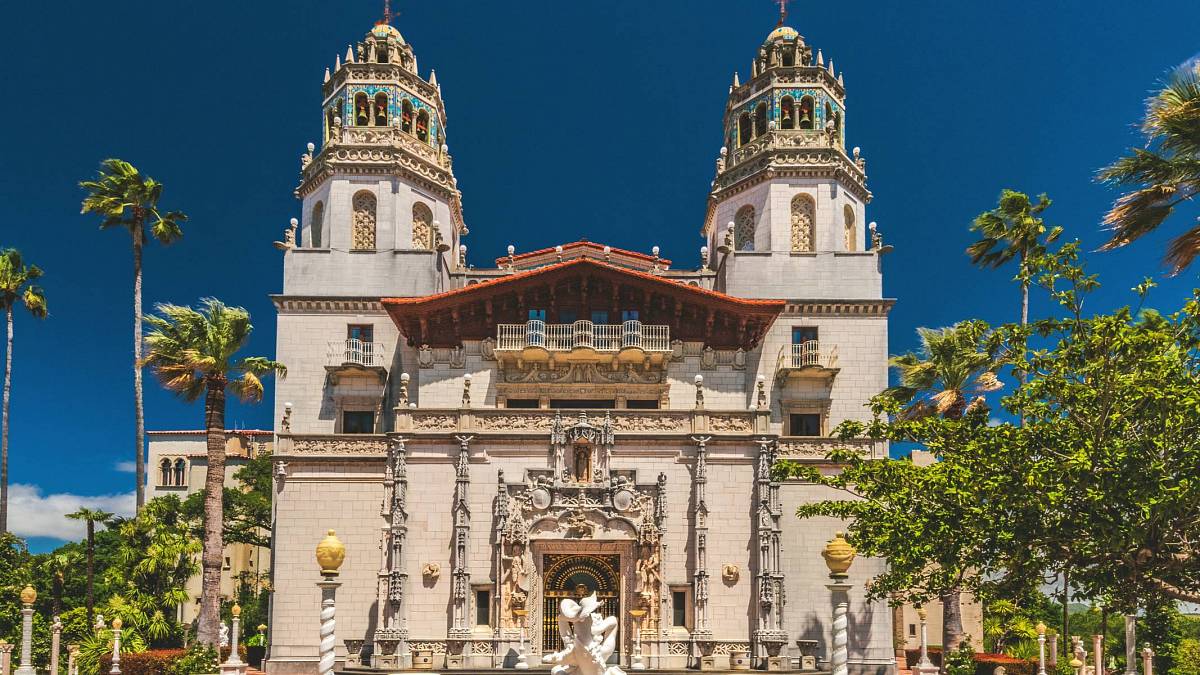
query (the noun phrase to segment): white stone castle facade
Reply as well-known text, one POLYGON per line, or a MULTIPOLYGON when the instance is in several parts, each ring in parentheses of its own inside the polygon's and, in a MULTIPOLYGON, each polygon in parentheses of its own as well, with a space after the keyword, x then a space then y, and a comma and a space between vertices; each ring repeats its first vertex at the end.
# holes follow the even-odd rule
MULTIPOLYGON (((779 26, 758 49, 749 78, 730 87, 723 142, 701 232, 708 241, 695 266, 582 240, 531 253, 511 250, 488 267, 467 266, 461 200, 444 131, 446 114, 435 75, 421 76, 412 47, 396 29, 382 22, 346 53, 324 77, 323 143, 302 157, 302 217, 284 237, 284 290, 273 298, 278 311, 277 357, 290 371, 278 385, 272 618, 269 673, 314 673, 317 659, 319 596, 313 548, 327 529, 335 529, 348 550, 337 598, 339 659, 384 670, 512 668, 524 623, 532 661, 558 646, 553 607, 563 598, 596 592, 620 623, 619 663, 629 664, 636 630, 649 668, 796 668, 830 656, 831 591, 821 551, 839 523, 795 518, 797 505, 835 495, 809 483, 772 481, 770 465, 785 456, 835 470, 825 459, 837 423, 870 417, 863 404, 887 385, 887 317, 892 302, 882 297, 881 241, 866 225, 865 161, 846 147, 845 89, 832 64, 790 28, 779 26)), ((865 603, 863 585, 884 563, 864 558, 850 569, 850 672, 894 673, 891 612, 884 603, 865 603)), ((862 450, 882 458, 887 447, 864 445, 862 450)))

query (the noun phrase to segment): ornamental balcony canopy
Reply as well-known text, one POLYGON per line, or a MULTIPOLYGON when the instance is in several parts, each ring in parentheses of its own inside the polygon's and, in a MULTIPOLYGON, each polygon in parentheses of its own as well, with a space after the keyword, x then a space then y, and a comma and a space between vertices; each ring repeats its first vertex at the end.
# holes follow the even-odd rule
POLYGON ((570 324, 548 324, 539 320, 531 320, 523 324, 501 324, 497 326, 495 352, 498 357, 512 356, 522 362, 596 362, 608 360, 615 364, 651 362, 657 366, 671 351, 669 325, 645 325, 636 320, 628 320, 618 324, 599 324, 586 320, 580 320, 570 324))
POLYGON ((381 302, 411 346, 457 347, 467 340, 495 339, 500 349, 536 348, 548 353, 583 349, 612 356, 632 347, 644 355, 668 351, 671 340, 700 342, 715 349, 755 348, 784 307, 784 301, 739 298, 589 257, 578 258, 512 274, 431 296, 415 298, 385 298, 381 302))
POLYGON ((381 343, 364 341, 352 338, 346 340, 329 342, 327 348, 326 369, 335 384, 340 376, 370 374, 378 377, 381 384, 385 379, 387 370, 384 361, 387 352, 381 343))
POLYGON ((805 341, 786 345, 779 351, 776 372, 778 378, 792 377, 831 380, 839 371, 837 346, 816 340, 805 341))

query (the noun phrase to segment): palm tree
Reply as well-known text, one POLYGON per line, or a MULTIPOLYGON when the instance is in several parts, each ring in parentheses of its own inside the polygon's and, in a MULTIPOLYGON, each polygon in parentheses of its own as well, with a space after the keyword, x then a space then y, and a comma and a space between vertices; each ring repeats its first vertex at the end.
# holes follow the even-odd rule
POLYGON ((981 239, 968 247, 966 251, 973 263, 985 268, 999 268, 1014 260, 1018 260, 1021 295, 1021 325, 1028 324, 1029 296, 1029 279, 1025 277, 1027 261, 1046 252, 1046 245, 1056 240, 1062 234, 1062 228, 1057 226, 1048 229, 1040 215, 1051 203, 1046 194, 1040 195, 1036 204, 1032 203, 1026 194, 1007 189, 1003 189, 997 208, 977 216, 970 229, 981 234, 981 239))
POLYGON ((119 227, 126 229, 131 235, 133 254, 134 292, 134 331, 135 455, 136 507, 140 510, 145 500, 144 421, 142 383, 142 258, 144 245, 152 238, 165 245, 174 242, 182 236, 181 224, 188 218, 180 212, 161 212, 157 206, 164 186, 151 177, 143 175, 129 163, 118 159, 107 159, 102 162, 97 180, 80 182, 80 186, 88 192, 82 203, 81 213, 95 213, 102 217, 100 229, 119 227))
POLYGON ((33 282, 42 276, 42 271, 34 265, 25 265, 20 252, 15 249, 0 250, 0 305, 5 311, 7 336, 2 409, 0 428, 0 532, 7 532, 8 488, 9 409, 10 405, 12 360, 14 339, 14 308, 19 302, 36 318, 45 318, 47 314, 46 298, 42 289, 33 282))
POLYGON ((49 577, 51 581, 51 616, 57 616, 61 614, 62 608, 62 598, 68 574, 78 566, 80 556, 77 550, 60 549, 47 555, 42 561, 40 572, 44 577, 49 577))
POLYGON ((148 351, 145 361, 164 387, 191 403, 204 396, 208 459, 205 479, 204 542, 202 557, 202 591, 197 640, 216 647, 218 639, 220 578, 223 548, 223 492, 225 473, 225 449, 224 418, 227 391, 245 401, 260 401, 263 393, 262 377, 272 373, 285 374, 286 370, 282 364, 263 357, 236 357, 237 352, 244 347, 253 329, 248 311, 237 307, 228 307, 214 298, 202 299, 200 309, 161 303, 156 308, 160 315, 146 318, 152 331, 146 336, 148 351))
MULTIPOLYGON (((940 329, 918 328, 920 351, 890 357, 889 364, 898 374, 899 384, 886 390, 884 394, 905 405, 902 415, 912 418, 935 414, 954 420, 961 419, 970 407, 984 405, 983 394, 998 390, 1002 385, 993 371, 995 363, 992 357, 979 348, 989 329, 983 322, 971 321, 940 329)), ((943 655, 958 650, 964 638, 961 607, 961 590, 956 586, 941 593, 943 612, 943 655)))
POLYGON ((81 507, 76 511, 67 515, 68 518, 85 521, 87 530, 86 543, 86 559, 87 563, 86 576, 86 602, 87 624, 90 628, 94 623, 94 565, 95 543, 95 522, 107 523, 113 514, 97 509, 92 509, 81 507))
MULTIPOLYGON (((1162 89, 1147 100, 1147 112, 1140 128, 1147 142, 1145 148, 1132 148, 1129 153, 1098 173, 1100 180, 1130 190, 1117 199, 1102 223, 1114 232, 1101 250, 1110 250, 1124 246, 1158 227, 1173 213, 1175 207, 1200 195, 1200 59, 1193 59, 1171 72, 1162 89)), ((1171 241, 1164 260, 1177 275, 1200 254, 1200 218, 1195 225, 1171 241)))

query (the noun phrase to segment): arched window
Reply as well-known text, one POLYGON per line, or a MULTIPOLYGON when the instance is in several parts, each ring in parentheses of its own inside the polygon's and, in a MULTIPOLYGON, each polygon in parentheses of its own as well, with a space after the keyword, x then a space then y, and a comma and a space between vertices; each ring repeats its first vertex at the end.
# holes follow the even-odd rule
POLYGON ((353 210, 352 237, 352 250, 374 250, 376 238, 376 198, 371 192, 364 190, 355 194, 352 201, 353 210))
POLYGON ((784 67, 791 67, 795 65, 795 51, 789 46, 784 48, 782 60, 784 67))
POLYGON ((312 208, 310 220, 310 229, 309 244, 310 248, 321 248, 323 245, 323 228, 324 206, 322 201, 318 201, 312 208))
POLYGON ((429 136, 429 113, 425 110, 420 110, 417 115, 416 122, 416 135, 418 139, 424 142, 428 142, 429 136))
POLYGON ((376 61, 379 63, 388 63, 389 51, 386 44, 381 44, 376 47, 376 61))
POLYGON ((378 92, 374 99, 374 125, 380 127, 384 127, 388 126, 388 98, 387 94, 383 92, 378 92))
POLYGON ((760 102, 755 110, 754 121, 754 132, 756 137, 764 135, 767 131, 767 106, 765 102, 760 102))
POLYGON ((810 96, 803 96, 800 103, 799 120, 799 129, 814 129, 814 99, 810 96))
POLYGON ((739 147, 751 141, 753 130, 751 116, 747 113, 742 113, 739 118, 738 123, 738 133, 739 147))
POLYGON ((755 210, 752 206, 746 205, 737 211, 735 218, 735 227, 734 232, 735 250, 742 251, 750 251, 754 250, 755 221, 755 210))
POLYGON ((326 111, 325 138, 326 142, 332 137, 335 121, 337 115, 335 106, 332 106, 326 111))
POLYGON ((412 134, 413 130, 414 114, 413 106, 410 100, 406 98, 402 103, 402 108, 401 129, 406 133, 412 134))
POLYGON ((354 122, 355 126, 368 126, 370 122, 370 109, 369 100, 367 94, 361 92, 356 94, 354 99, 355 103, 354 122))
POLYGON ((432 229, 433 213, 425 203, 418 202, 413 205, 412 214, 412 248, 427 250, 432 249, 432 229))
POLYGON ((184 460, 181 458, 175 460, 174 467, 174 485, 179 486, 186 486, 185 473, 186 464, 184 460))
POLYGON ((789 96, 785 96, 781 101, 781 115, 780 128, 789 130, 796 128, 795 107, 795 102, 793 98, 789 96))
POLYGON ((855 213, 851 205, 844 206, 844 240, 845 250, 850 251, 857 250, 856 232, 855 213))
POLYGON ((161 473, 160 480, 160 485, 165 486, 171 485, 171 461, 168 459, 163 459, 160 464, 160 469, 161 473))
POLYGON ((815 202, 809 194, 798 194, 791 200, 791 250, 795 252, 809 252, 814 250, 815 238, 815 202))

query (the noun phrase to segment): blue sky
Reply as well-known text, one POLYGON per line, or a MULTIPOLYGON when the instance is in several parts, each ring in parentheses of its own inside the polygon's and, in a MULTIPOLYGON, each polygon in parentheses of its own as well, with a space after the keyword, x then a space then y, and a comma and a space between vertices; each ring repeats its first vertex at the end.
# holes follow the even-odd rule
MULTIPOLYGON (((207 294, 248 308, 257 321, 251 352, 272 354, 274 314, 268 296, 281 286, 281 255, 270 246, 299 208, 293 196, 303 144, 320 138, 320 86, 324 69, 380 16, 382 0, 167 3, 133 0, 105 3, 21 3, 9 8, 0 53, 10 94, 0 113, 6 161, 0 162, 0 246, 15 246, 42 268, 52 316, 43 323, 17 316, 10 467, 15 499, 11 526, 41 548, 78 531, 58 516, 79 503, 123 509, 132 503, 131 266, 128 236, 98 231, 95 219, 78 215, 78 183, 106 156, 124 157, 166 184, 163 205, 190 214, 183 241, 146 252, 145 301, 190 303, 207 294)), ((1015 318, 1018 296, 1006 273, 976 271, 963 254, 972 217, 993 206, 1002 187, 1049 193, 1055 200, 1048 217, 1093 249, 1104 240, 1097 223, 1115 194, 1091 180, 1096 170, 1139 141, 1135 128, 1147 93, 1169 68, 1197 54, 1195 0, 1135 3, 1059 1, 891 3, 862 1, 794 2, 789 22, 846 75, 848 144, 862 148, 875 198, 867 213, 897 250, 885 261, 886 294, 898 299, 891 320, 891 351, 911 349, 917 325, 939 326, 972 316, 998 322, 1015 318)), ((777 18, 770 0, 395 2, 396 25, 414 46, 423 76, 435 67, 448 109, 448 138, 464 200, 471 262, 485 266, 511 243, 523 251, 583 237, 638 251, 656 245, 679 266, 695 265, 728 84, 735 69, 745 78, 755 51, 777 18)), ((1160 275, 1164 232, 1118 252, 1089 256, 1105 287, 1091 303, 1097 310, 1128 302, 1128 289, 1145 275, 1160 275)), ((148 429, 198 428, 203 410, 175 400, 146 379, 148 429)), ((1194 284, 1194 270, 1162 284, 1150 303, 1173 309, 1194 284)), ((230 405, 229 426, 270 429, 270 407, 230 405)), ((1178 215, 1166 230, 1176 231, 1194 219, 1196 210, 1178 215)), ((1048 308, 1034 297, 1033 315, 1048 308)))

